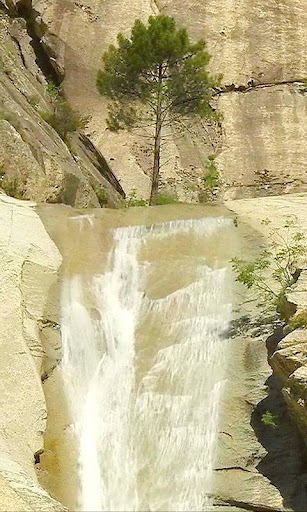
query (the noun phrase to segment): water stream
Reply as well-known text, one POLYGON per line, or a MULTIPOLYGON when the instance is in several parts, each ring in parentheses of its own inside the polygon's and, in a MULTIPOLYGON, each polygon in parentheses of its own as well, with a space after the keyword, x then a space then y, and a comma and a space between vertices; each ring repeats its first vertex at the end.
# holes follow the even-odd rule
MULTIPOLYGON (((104 274, 72 274, 64 279, 62 297, 62 334, 63 352, 62 371, 74 435, 77 441, 79 457, 79 485, 78 508, 82 511, 138 511, 142 510, 181 511, 209 510, 212 504, 212 482, 217 440, 220 396, 223 389, 228 342, 225 334, 229 325, 231 310, 229 269, 210 252, 210 239, 222 237, 233 222, 223 217, 209 218, 173 221, 147 226, 119 228, 113 230, 113 245, 108 258, 107 269, 104 274)), ((93 229, 92 220, 86 228, 93 229)))

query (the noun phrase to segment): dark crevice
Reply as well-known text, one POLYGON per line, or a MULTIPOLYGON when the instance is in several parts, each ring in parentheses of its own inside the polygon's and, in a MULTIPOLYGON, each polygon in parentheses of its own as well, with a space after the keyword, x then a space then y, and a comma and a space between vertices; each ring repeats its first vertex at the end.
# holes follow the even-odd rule
POLYGON ((40 461, 41 457, 41 456, 44 452, 44 450, 43 449, 39 449, 38 451, 34 453, 34 464, 40 464, 41 460, 40 461))
POLYGON ((25 20, 27 32, 31 40, 30 44, 35 54, 37 64, 48 81, 52 81, 57 87, 60 86, 64 78, 53 65, 50 57, 41 40, 46 30, 46 26, 40 21, 40 36, 37 34, 36 19, 39 15, 39 13, 33 9, 31 0, 22 0, 17 5, 16 16, 21 17, 25 20))
POLYGON ((49 378, 50 378, 53 373, 53 371, 57 368, 58 364, 57 363, 51 367, 48 371, 49 372, 44 372, 41 376, 41 381, 43 382, 47 380, 49 378))
POLYGON ((281 81, 271 82, 257 83, 251 80, 245 85, 240 85, 238 86, 234 84, 225 85, 225 86, 215 89, 215 94, 218 95, 226 94, 234 92, 239 93, 246 93, 254 90, 266 88, 270 88, 278 86, 289 85, 299 85, 301 86, 305 84, 305 79, 293 79, 295 80, 281 81))
POLYGON ((83 150, 86 155, 91 162, 96 168, 99 172, 113 187, 122 197, 125 197, 125 194, 119 182, 116 178, 106 160, 104 157, 85 134, 79 134, 79 140, 82 145, 83 150))
POLYGON ((20 56, 23 66, 27 69, 27 67, 25 59, 23 53, 22 48, 19 41, 18 40, 18 39, 12 36, 13 41, 14 41, 18 48, 20 56))
POLYGON ((280 508, 278 508, 265 505, 264 506, 260 505, 254 505, 250 503, 229 498, 230 499, 223 499, 220 503, 227 506, 236 507, 247 511, 258 512, 280 512, 280 508))
MULTIPOLYGON (((282 392, 282 384, 279 378, 273 373, 267 380, 268 396, 258 404, 251 417, 251 424, 261 445, 266 449, 267 454, 257 466, 257 470, 268 479, 279 491, 284 500, 284 508, 288 507, 296 512, 307 512, 307 453, 303 440, 296 426, 290 416, 282 392), (269 412, 276 418, 275 425, 266 425, 263 421, 264 414, 269 412)), ((277 345, 285 335, 284 330, 281 325, 273 335, 268 338, 266 343, 268 352, 269 360, 277 345)))
POLYGON ((239 466, 231 466, 227 467, 216 468, 213 470, 217 472, 221 471, 225 471, 238 470, 245 472, 251 473, 254 472, 246 468, 239 466))

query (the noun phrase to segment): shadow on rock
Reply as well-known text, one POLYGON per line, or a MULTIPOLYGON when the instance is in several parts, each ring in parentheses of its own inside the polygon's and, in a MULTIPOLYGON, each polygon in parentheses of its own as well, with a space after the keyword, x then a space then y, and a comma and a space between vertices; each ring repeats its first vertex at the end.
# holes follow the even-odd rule
POLYGON ((307 450, 295 426, 289 416, 282 394, 280 390, 281 386, 277 377, 273 374, 266 382, 269 394, 268 397, 260 402, 252 415, 251 424, 256 434, 259 441, 266 450, 267 454, 257 466, 257 470, 271 481, 274 486, 279 490, 284 499, 284 508, 289 508, 297 512, 307 512, 307 450))

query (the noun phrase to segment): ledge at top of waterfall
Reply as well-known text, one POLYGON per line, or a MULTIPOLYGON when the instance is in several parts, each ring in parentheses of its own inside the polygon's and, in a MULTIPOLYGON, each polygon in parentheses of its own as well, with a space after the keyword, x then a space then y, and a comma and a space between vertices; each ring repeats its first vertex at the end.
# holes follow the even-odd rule
POLYGON ((210 236, 218 229, 232 226, 233 222, 230 218, 222 217, 203 217, 198 219, 190 218, 192 219, 177 219, 165 222, 147 225, 141 225, 118 228, 114 229, 115 238, 118 239, 117 233, 125 232, 132 238, 141 238, 151 236, 171 236, 175 234, 189 233, 193 232, 200 236, 210 236))
MULTIPOLYGON (((212 504, 212 481, 218 431, 219 405, 223 387, 228 343, 225 335, 231 316, 231 281, 226 262, 235 235, 232 220, 222 217, 178 220, 148 226, 138 226, 114 229, 104 274, 77 273, 64 278, 62 300, 62 334, 63 350, 62 371, 74 435, 78 445, 79 459, 79 486, 75 504, 81 511, 133 511, 144 510, 183 511, 209 510, 212 504)), ((95 222, 88 226, 95 231, 95 222)))

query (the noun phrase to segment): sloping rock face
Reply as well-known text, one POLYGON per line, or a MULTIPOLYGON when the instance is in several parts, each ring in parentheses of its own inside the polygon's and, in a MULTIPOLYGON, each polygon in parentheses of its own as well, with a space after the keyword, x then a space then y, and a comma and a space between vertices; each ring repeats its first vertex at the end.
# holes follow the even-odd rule
POLYGON ((41 334, 46 324, 56 326, 57 316, 57 289, 58 269, 61 263, 61 257, 56 247, 47 234, 32 204, 22 202, 0 195, 0 230, 1 286, 0 335, 1 353, 0 376, 0 426, 1 430, 0 449, 0 510, 7 511, 61 511, 65 508, 50 497, 37 481, 34 462, 38 460, 43 447, 43 436, 46 426, 47 410, 41 381, 42 363, 44 355, 41 342, 41 334))
MULTIPOLYGON (((278 390, 283 398, 294 424, 298 427, 305 445, 301 450, 306 452, 307 440, 307 334, 306 327, 302 326, 287 334, 287 329, 277 337, 277 345, 273 346, 273 352, 269 359, 269 363, 273 369, 273 380, 275 380, 275 391, 278 390)), ((278 228, 281 235, 283 234, 284 224, 289 216, 296 221, 292 229, 294 233, 298 231, 306 232, 307 226, 307 194, 294 194, 289 197, 285 196, 232 201, 228 201, 227 206, 238 214, 238 219, 249 224, 267 237, 271 228, 278 228), (270 227, 261 221, 267 218, 271 220, 270 227)), ((296 306, 296 312, 293 320, 300 315, 305 315, 307 310, 307 263, 305 255, 301 262, 301 273, 296 283, 287 294, 288 301, 296 306)), ((306 489, 306 469, 302 468, 302 473, 298 480, 306 489)), ((282 421, 282 415, 280 411, 277 417, 282 421)), ((269 344, 270 352, 273 345, 269 344)), ((306 318, 302 325, 306 324, 306 318)), ((306 503, 306 498, 302 503, 306 503)), ((303 504, 299 509, 303 509, 303 504)))
POLYGON ((215 154, 224 180, 224 196, 230 198, 275 194, 306 190, 305 162, 307 155, 304 133, 307 117, 307 102, 304 82, 307 66, 306 46, 307 40, 307 5, 300 0, 247 0, 234 3, 228 0, 188 1, 183 3, 178 0, 118 0, 79 0, 36 0, 32 2, 36 17, 35 28, 44 46, 55 61, 55 68, 65 75, 64 87, 67 97, 80 112, 90 116, 87 133, 104 155, 127 192, 135 188, 139 196, 148 197, 150 182, 151 156, 149 147, 143 144, 143 140, 127 134, 114 135, 105 130, 106 103, 95 90, 96 73, 101 63, 101 55, 110 43, 114 43, 118 32, 128 33, 136 17, 145 20, 152 14, 165 13, 171 15, 188 28, 194 38, 205 38, 212 56, 211 72, 223 74, 223 87, 217 93, 218 104, 223 116, 223 130, 200 123, 193 123, 183 138, 173 127, 173 134, 163 151, 162 186, 164 190, 175 191, 181 199, 196 200, 201 196, 208 154, 215 154))
POLYGON ((8 194, 20 198, 51 202, 62 202, 80 207, 99 206, 99 201, 96 194, 102 187, 105 191, 105 202, 112 206, 120 203, 123 192, 119 184, 102 156, 85 137, 75 133, 66 144, 52 127, 44 119, 52 113, 51 95, 47 93, 48 83, 43 71, 51 79, 60 80, 59 76, 52 68, 44 49, 40 47, 37 37, 34 42, 29 33, 29 27, 16 10, 10 16, 0 1, 0 61, 0 156, 1 186, 8 194), (91 149, 89 156, 89 145, 91 149))
MULTIPOLYGON (((98 259, 101 266, 101 237, 94 236, 93 246, 89 243, 91 235, 84 230, 85 246, 81 252, 76 234, 67 222, 67 217, 77 213, 69 207, 48 205, 39 208, 40 218, 36 212, 34 203, 19 201, 2 196, 0 202, 0 250, 2 281, 0 336, 1 347, 0 382, 0 425, 2 434, 0 441, 0 510, 22 511, 27 510, 65 510, 62 506, 48 495, 37 482, 34 461, 39 473, 39 482, 70 509, 74 509, 77 483, 73 468, 77 468, 77 455, 72 438, 58 363, 60 354, 58 302, 60 295, 58 273, 62 260, 59 251, 51 239, 59 230, 62 242, 56 241, 66 258, 65 247, 72 259, 65 262, 76 271, 76 264, 84 266, 85 256, 98 259), (49 426, 43 442, 46 427, 47 409, 49 426), (74 246, 78 262, 74 261, 74 246), (46 398, 42 389, 42 379, 46 398)), ((299 438, 287 416, 278 386, 271 383, 272 377, 264 341, 268 333, 260 335, 247 329, 228 340, 231 357, 228 366, 226 389, 222 406, 217 459, 214 467, 215 475, 213 491, 216 511, 228 510, 239 511, 249 510, 271 512, 306 510, 306 476, 304 466, 304 455, 299 438), (276 431, 262 424, 262 414, 274 406, 282 426, 276 431)), ((231 205, 244 221, 259 216, 259 223, 263 212, 275 211, 278 223, 281 210, 304 208, 305 197, 292 196, 293 205, 287 198, 261 198, 262 207, 259 214, 259 200, 234 201, 231 205)), ((118 218, 110 222, 125 224, 124 215, 138 215, 131 210, 117 212, 118 218)), ((294 356, 287 357, 286 368, 299 369, 294 356)), ((101 219, 114 215, 110 210, 103 210, 101 219)))

